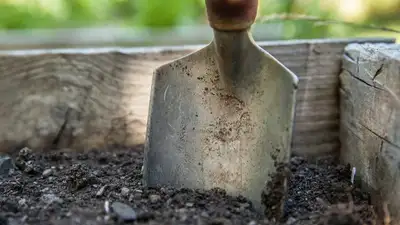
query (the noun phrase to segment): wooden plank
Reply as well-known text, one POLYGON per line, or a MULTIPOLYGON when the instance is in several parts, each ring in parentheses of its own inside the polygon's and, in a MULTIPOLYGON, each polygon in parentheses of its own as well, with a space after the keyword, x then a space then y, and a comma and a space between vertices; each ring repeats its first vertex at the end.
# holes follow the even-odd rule
POLYGON ((301 144, 303 145, 298 144, 296 147, 296 151, 293 151, 293 155, 300 156, 306 156, 308 160, 312 161, 322 155, 330 155, 334 152, 336 152, 338 148, 339 150, 340 145, 335 139, 335 141, 322 144, 301 144))
POLYGON ((373 193, 378 210, 382 208, 383 201, 388 204, 391 215, 393 221, 400 221, 400 175, 400 104, 399 100, 400 94, 400 45, 392 44, 368 45, 352 44, 347 46, 343 61, 343 70, 340 76, 340 127, 341 157, 343 161, 357 168, 359 178, 365 187, 373 193))
MULTIPOLYGON (((332 123, 339 121, 338 99, 339 75, 341 67, 341 61, 344 47, 353 41, 347 42, 343 40, 337 42, 328 40, 316 40, 309 42, 299 42, 293 41, 292 48, 282 48, 282 45, 271 47, 267 45, 264 48, 281 61, 285 65, 299 76, 299 89, 297 99, 296 115, 293 138, 293 153, 297 155, 308 156, 314 156, 335 153, 338 149, 331 146, 339 147, 339 126, 336 126, 337 130, 332 132, 329 127, 321 127, 317 132, 330 134, 332 138, 322 140, 327 141, 329 147, 321 147, 320 140, 322 139, 314 138, 315 130, 304 131, 308 128, 321 121, 328 121, 332 123), (326 100, 330 105, 319 104, 312 108, 313 104, 311 102, 317 100, 326 100), (294 61, 303 63, 304 64, 297 63, 295 67, 291 67, 294 61), (298 54, 302 54, 301 58, 298 54)), ((379 40, 378 42, 387 42, 379 40)), ((361 43, 362 41, 354 41, 361 43)))
MULTIPOLYGON (((63 148, 73 148, 79 150, 91 148, 104 148, 110 145, 130 146, 143 143, 145 135, 152 74, 153 68, 201 48, 203 46, 186 46, 184 47, 130 48, 66 49, 16 51, 0 51, 0 151, 8 151, 20 146, 25 145, 38 150, 52 147, 63 148)), ((340 68, 340 58, 344 48, 348 43, 379 42, 395 42, 391 39, 340 39, 336 40, 311 40, 268 42, 260 42, 259 45, 268 51, 299 76, 300 82, 294 132, 294 140, 302 140, 293 146, 293 152, 300 155, 333 153, 338 150, 339 141, 337 137, 338 127, 333 125, 339 120, 338 110, 335 106, 338 100, 337 81, 340 68), (315 134, 325 132, 330 135, 329 143, 321 144, 321 140, 314 138, 315 134), (318 70, 313 69, 318 65, 318 70)))
POLYGON ((324 121, 324 120, 317 121, 313 123, 306 122, 302 123, 303 122, 298 122, 296 123, 298 132, 320 132, 321 130, 330 131, 337 131, 339 127, 339 119, 335 120, 328 120, 324 121))

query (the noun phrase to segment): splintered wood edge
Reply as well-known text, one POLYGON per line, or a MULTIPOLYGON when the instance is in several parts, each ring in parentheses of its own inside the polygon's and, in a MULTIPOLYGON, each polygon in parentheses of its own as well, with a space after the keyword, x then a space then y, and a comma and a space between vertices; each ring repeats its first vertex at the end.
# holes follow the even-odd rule
POLYGON ((360 178, 363 186, 373 194, 373 200, 378 211, 383 217, 383 205, 387 204, 392 221, 400 221, 400 168, 400 106, 399 102, 400 94, 400 45, 392 44, 351 44, 346 47, 343 59, 343 70, 340 76, 340 103, 340 125, 341 159, 357 169, 356 176, 360 178))
MULTIPOLYGON (((106 148, 114 145, 127 147, 143 144, 145 136, 151 79, 154 68, 199 49, 205 45, 181 47, 108 48, 68 49, 51 49, 0 51, 0 89, 1 93, 0 124, 0 152, 8 151, 25 146, 39 151, 54 148, 68 148, 78 150, 97 148, 106 148)), ((338 107, 338 78, 341 56, 347 43, 393 43, 395 39, 332 39, 261 42, 257 43, 299 76, 299 85, 293 141, 293 152, 299 155, 316 155, 336 152, 339 145, 338 133, 339 128, 333 124, 338 122, 339 116, 338 107)))

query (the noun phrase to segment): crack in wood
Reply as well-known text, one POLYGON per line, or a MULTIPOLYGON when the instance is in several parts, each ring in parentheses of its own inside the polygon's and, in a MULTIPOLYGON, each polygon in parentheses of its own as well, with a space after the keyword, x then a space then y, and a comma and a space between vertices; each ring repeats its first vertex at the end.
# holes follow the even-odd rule
POLYGON ((69 106, 65 114, 64 121, 56 135, 56 136, 52 142, 52 146, 54 147, 58 147, 59 141, 60 143, 61 138, 63 135, 67 125, 69 121, 69 117, 71 109, 69 106))
MULTIPOLYGON (((352 72, 346 69, 344 69, 342 70, 348 72, 351 77, 357 80, 370 87, 374 88, 378 90, 385 91, 385 89, 378 87, 374 85, 369 84, 369 83, 353 74, 352 72)), ((375 82, 374 83, 375 85, 375 82)))
POLYGON ((359 124, 373 134, 381 139, 385 141, 389 144, 395 147, 400 149, 400 146, 397 145, 386 138, 380 135, 374 131, 363 124, 361 123, 357 123, 359 124))
POLYGON ((381 140, 381 144, 380 147, 379 152, 382 153, 383 149, 384 140, 381 140))
POLYGON ((381 74, 383 69, 384 64, 383 62, 375 73, 372 78, 372 82, 373 81, 375 80, 377 76, 381 74))

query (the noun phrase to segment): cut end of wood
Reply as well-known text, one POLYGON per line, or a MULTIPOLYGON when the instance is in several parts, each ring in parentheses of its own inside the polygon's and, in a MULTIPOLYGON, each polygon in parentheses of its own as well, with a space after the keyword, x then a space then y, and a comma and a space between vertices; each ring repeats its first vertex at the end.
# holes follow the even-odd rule
POLYGON ((341 158, 345 163, 349 163, 357 169, 362 181, 371 192, 375 194, 377 209, 381 207, 383 203, 387 204, 386 214, 390 213, 391 218, 386 215, 384 219, 400 220, 400 195, 398 191, 400 187, 400 111, 399 103, 400 88, 400 45, 394 44, 382 44, 351 44, 346 47, 343 59, 343 70, 340 76, 340 96, 341 108, 340 124, 341 158))

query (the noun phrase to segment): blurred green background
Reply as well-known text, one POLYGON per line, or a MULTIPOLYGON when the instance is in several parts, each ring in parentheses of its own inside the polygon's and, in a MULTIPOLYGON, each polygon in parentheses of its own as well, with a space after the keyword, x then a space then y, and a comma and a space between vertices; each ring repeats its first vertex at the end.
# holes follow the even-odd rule
MULTIPOLYGON (((111 27, 144 28, 171 28, 184 25, 195 25, 207 23, 204 10, 204 0, 0 0, 0 30, 31 29, 77 28, 100 27, 104 26, 111 27)), ((291 13, 315 16, 325 19, 331 19, 364 24, 373 24, 400 30, 400 0, 274 0, 260 0, 259 17, 280 13, 291 13)), ((364 36, 392 37, 399 38, 399 34, 377 30, 360 28, 336 24, 320 25, 307 21, 296 21, 281 22, 283 29, 282 39, 322 38, 364 36)), ((273 28, 264 32, 274 32, 273 28)))

